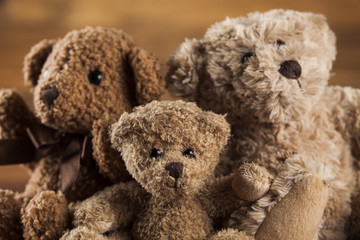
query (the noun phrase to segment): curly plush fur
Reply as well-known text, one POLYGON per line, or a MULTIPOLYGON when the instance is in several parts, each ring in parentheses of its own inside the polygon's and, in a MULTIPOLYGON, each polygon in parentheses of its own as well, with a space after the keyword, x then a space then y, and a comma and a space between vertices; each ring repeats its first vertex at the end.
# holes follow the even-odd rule
MULTIPOLYGON (((302 158, 300 165, 311 168, 314 162, 320 162, 333 179, 329 187, 329 197, 322 216, 322 224, 318 223, 318 239, 345 239, 346 233, 345 226, 353 209, 359 205, 358 195, 351 196, 357 192, 357 167, 353 164, 359 160, 359 113, 360 91, 349 87, 327 86, 331 68, 336 55, 335 36, 328 26, 325 17, 319 14, 305 13, 289 10, 273 10, 265 13, 256 12, 244 17, 228 19, 209 28, 203 39, 186 40, 169 59, 169 71, 166 78, 168 89, 176 95, 192 101, 196 101, 200 107, 227 115, 227 120, 231 123, 232 136, 227 152, 217 170, 218 175, 227 174, 245 162, 255 162, 277 176, 283 168, 286 177, 279 176, 279 184, 272 187, 267 198, 263 201, 258 201, 248 215, 249 219, 244 220, 240 214, 232 226, 254 234, 270 209, 289 189, 294 184, 298 171, 291 172, 287 175, 288 168, 281 167, 302 158)), ((353 216, 352 227, 359 226, 359 216, 353 216)), ((320 175, 320 179, 329 180, 328 175, 320 175)))
MULTIPOLYGON (((0 138, 5 139, 24 136, 26 127, 35 122, 39 122, 61 132, 73 133, 87 135, 93 134, 93 154, 97 164, 85 164, 81 167, 77 182, 66 192, 64 197, 60 192, 61 188, 59 176, 61 153, 53 152, 35 163, 28 165, 32 171, 30 179, 23 193, 14 194, 14 203, 6 203, 10 206, 14 204, 14 208, 2 209, 0 217, 8 222, 6 226, 0 225, 1 239, 12 239, 21 238, 21 230, 15 238, 13 232, 20 227, 12 227, 20 222, 20 213, 17 201, 22 202, 22 222, 24 226, 24 238, 29 239, 55 239, 61 236, 62 232, 69 223, 67 205, 86 198, 107 186, 112 182, 127 181, 130 177, 125 168, 124 163, 120 161, 115 151, 111 149, 106 130, 106 126, 116 120, 125 111, 130 111, 134 106, 148 102, 159 97, 162 91, 163 82, 159 72, 159 65, 155 56, 137 47, 129 36, 120 30, 97 27, 87 27, 83 29, 70 32, 62 39, 50 40, 44 40, 35 45, 25 58, 24 67, 25 83, 31 87, 34 93, 35 115, 28 109, 24 102, 16 92, 9 90, 0 90, 0 138), (46 96, 45 91, 55 92, 56 98, 46 96), (95 78, 96 82, 91 82, 90 77, 95 78)), ((9 193, 5 190, 0 190, 0 202, 8 201, 9 193)))
POLYGON ((90 233, 95 232, 100 234, 119 230, 124 232, 127 228, 133 239, 151 240, 161 239, 252 239, 237 230, 226 230, 214 233, 214 218, 226 218, 229 214, 249 200, 254 200, 254 195, 261 197, 267 192, 272 178, 266 170, 254 164, 249 164, 234 174, 216 179, 212 177, 212 173, 218 161, 219 153, 227 141, 230 130, 229 126, 224 117, 213 113, 200 110, 194 103, 187 103, 180 101, 160 102, 154 101, 144 106, 136 107, 132 113, 124 113, 118 122, 112 125, 110 133, 113 146, 120 152, 128 170, 136 180, 128 183, 120 183, 107 188, 81 203, 75 208, 74 223, 78 228, 64 235, 62 239, 82 239, 90 233), (238 192, 243 192, 241 201, 232 188, 232 184, 238 192), (248 179, 254 185, 242 184, 248 179), (241 173, 248 172, 245 178, 241 173), (247 195, 247 189, 251 194, 247 195))

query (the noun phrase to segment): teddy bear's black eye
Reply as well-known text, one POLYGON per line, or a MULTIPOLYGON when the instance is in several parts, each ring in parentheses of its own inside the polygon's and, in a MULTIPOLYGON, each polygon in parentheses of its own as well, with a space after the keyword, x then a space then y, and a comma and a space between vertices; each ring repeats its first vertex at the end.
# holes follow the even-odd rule
POLYGON ((241 62, 244 63, 248 61, 249 61, 249 60, 253 55, 254 57, 254 53, 250 52, 248 53, 246 53, 242 58, 241 62))
POLYGON ((193 150, 189 148, 187 149, 183 152, 183 155, 189 158, 195 158, 195 155, 193 150))
POLYGON ((161 156, 162 156, 163 153, 158 149, 157 148, 153 148, 150 152, 149 156, 151 157, 149 158, 157 158, 161 156))
POLYGON ((276 41, 276 45, 279 46, 285 45, 285 42, 282 40, 279 39, 276 41))
POLYGON ((88 75, 88 79, 91 84, 95 85, 99 85, 101 83, 103 76, 102 77, 102 72, 98 71, 100 70, 94 70, 96 71, 91 71, 88 75))

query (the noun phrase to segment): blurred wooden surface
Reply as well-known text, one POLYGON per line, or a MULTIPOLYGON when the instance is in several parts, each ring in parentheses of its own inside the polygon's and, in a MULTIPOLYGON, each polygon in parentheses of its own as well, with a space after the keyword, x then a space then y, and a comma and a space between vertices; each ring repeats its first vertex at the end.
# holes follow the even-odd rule
MULTIPOLYGON (((22 63, 24 55, 29 51, 30 47, 42 39, 61 37, 70 30, 82 28, 87 25, 96 25, 119 28, 132 35, 137 43, 144 48, 156 54, 161 61, 164 74, 166 70, 165 63, 168 57, 179 45, 186 38, 201 38, 209 26, 215 22, 223 20, 226 16, 233 17, 243 15, 253 11, 265 11, 276 8, 291 9, 321 13, 327 16, 329 24, 336 34, 338 39, 338 56, 333 70, 334 75, 330 81, 331 84, 346 85, 360 88, 360 0, 344 0, 340 1, 318 0, 286 1, 282 0, 266 1, 224 0, 220 1, 208 0, 184 0, 180 1, 158 0, 104 0, 100 1, 90 0, 0 0, 0 88, 16 88, 31 106, 31 96, 28 91, 23 85, 22 70, 22 63)), ((0 188, 7 188, 19 191, 23 189, 27 179, 26 171, 19 166, 0 167, 0 188)))

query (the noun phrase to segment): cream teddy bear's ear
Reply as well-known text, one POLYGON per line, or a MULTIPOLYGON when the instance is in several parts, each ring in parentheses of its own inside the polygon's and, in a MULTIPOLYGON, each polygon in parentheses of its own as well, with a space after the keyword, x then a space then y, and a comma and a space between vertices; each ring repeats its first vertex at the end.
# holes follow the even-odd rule
MULTIPOLYGON (((304 15, 304 21, 308 20, 307 21, 312 24, 312 28, 306 32, 310 35, 309 37, 312 41, 316 41, 321 47, 319 50, 319 54, 322 54, 327 65, 326 66, 329 71, 332 67, 334 59, 335 61, 337 51, 336 50, 336 37, 334 33, 330 28, 324 15, 320 14, 307 13, 303 13, 304 15)), ((310 26, 310 24, 307 25, 310 26)))
POLYGON ((197 86, 199 83, 199 78, 198 73, 201 66, 201 56, 204 52, 204 48, 202 44, 199 40, 195 39, 186 39, 174 53, 169 57, 167 64, 169 66, 169 70, 165 78, 168 90, 175 95, 183 98, 190 101, 194 100, 196 93, 197 86))
POLYGON ((24 77, 25 84, 30 87, 33 88, 37 85, 38 79, 41 73, 43 66, 52 50, 54 45, 54 44, 58 41, 54 39, 48 40, 50 39, 44 39, 38 43, 33 46, 28 54, 25 56, 24 61, 24 65, 23 69, 24 77))

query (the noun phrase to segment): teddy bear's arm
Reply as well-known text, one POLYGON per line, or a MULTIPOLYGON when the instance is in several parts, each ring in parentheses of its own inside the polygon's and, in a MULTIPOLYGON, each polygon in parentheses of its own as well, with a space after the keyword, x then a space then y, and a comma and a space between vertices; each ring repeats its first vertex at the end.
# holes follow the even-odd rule
POLYGON ((21 201, 17 198, 16 193, 9 190, 4 190, 0 189, 0 219, 1 217, 0 225, 0 239, 21 239, 22 229, 20 222, 20 215, 21 201))
POLYGON ((357 147, 360 148, 360 89, 350 88, 352 87, 329 86, 325 91, 323 95, 323 101, 328 109, 329 118, 334 122, 336 128, 342 135, 347 141, 352 141, 352 143, 356 143, 357 147))
POLYGON ((209 184, 207 186, 205 193, 206 199, 205 201, 209 211, 209 215, 213 217, 221 217, 220 215, 224 214, 225 216, 241 206, 244 200, 248 202, 254 201, 262 197, 268 190, 272 180, 272 176, 268 173, 266 169, 259 166, 253 163, 248 163, 243 165, 231 175, 215 179, 209 184))
POLYGON ((321 222, 322 216, 328 200, 327 188, 324 181, 314 176, 309 176, 296 183, 287 195, 273 208, 271 210, 259 228, 255 236, 255 240, 288 239, 298 240, 302 239, 313 240, 321 222))
POLYGON ((137 211, 138 207, 145 198, 145 193, 141 188, 137 182, 129 182, 127 183, 118 183, 99 192, 93 196, 85 200, 75 207, 74 218, 73 224, 77 227, 80 226, 84 226, 93 231, 100 233, 104 233, 108 231, 114 230, 120 227, 125 227, 130 223, 137 211))
POLYGON ((24 100, 22 98, 16 91, 9 89, 1 89, 0 92, 0 139, 6 139, 24 136, 27 127, 33 122, 35 122, 35 116, 26 105, 24 100))

